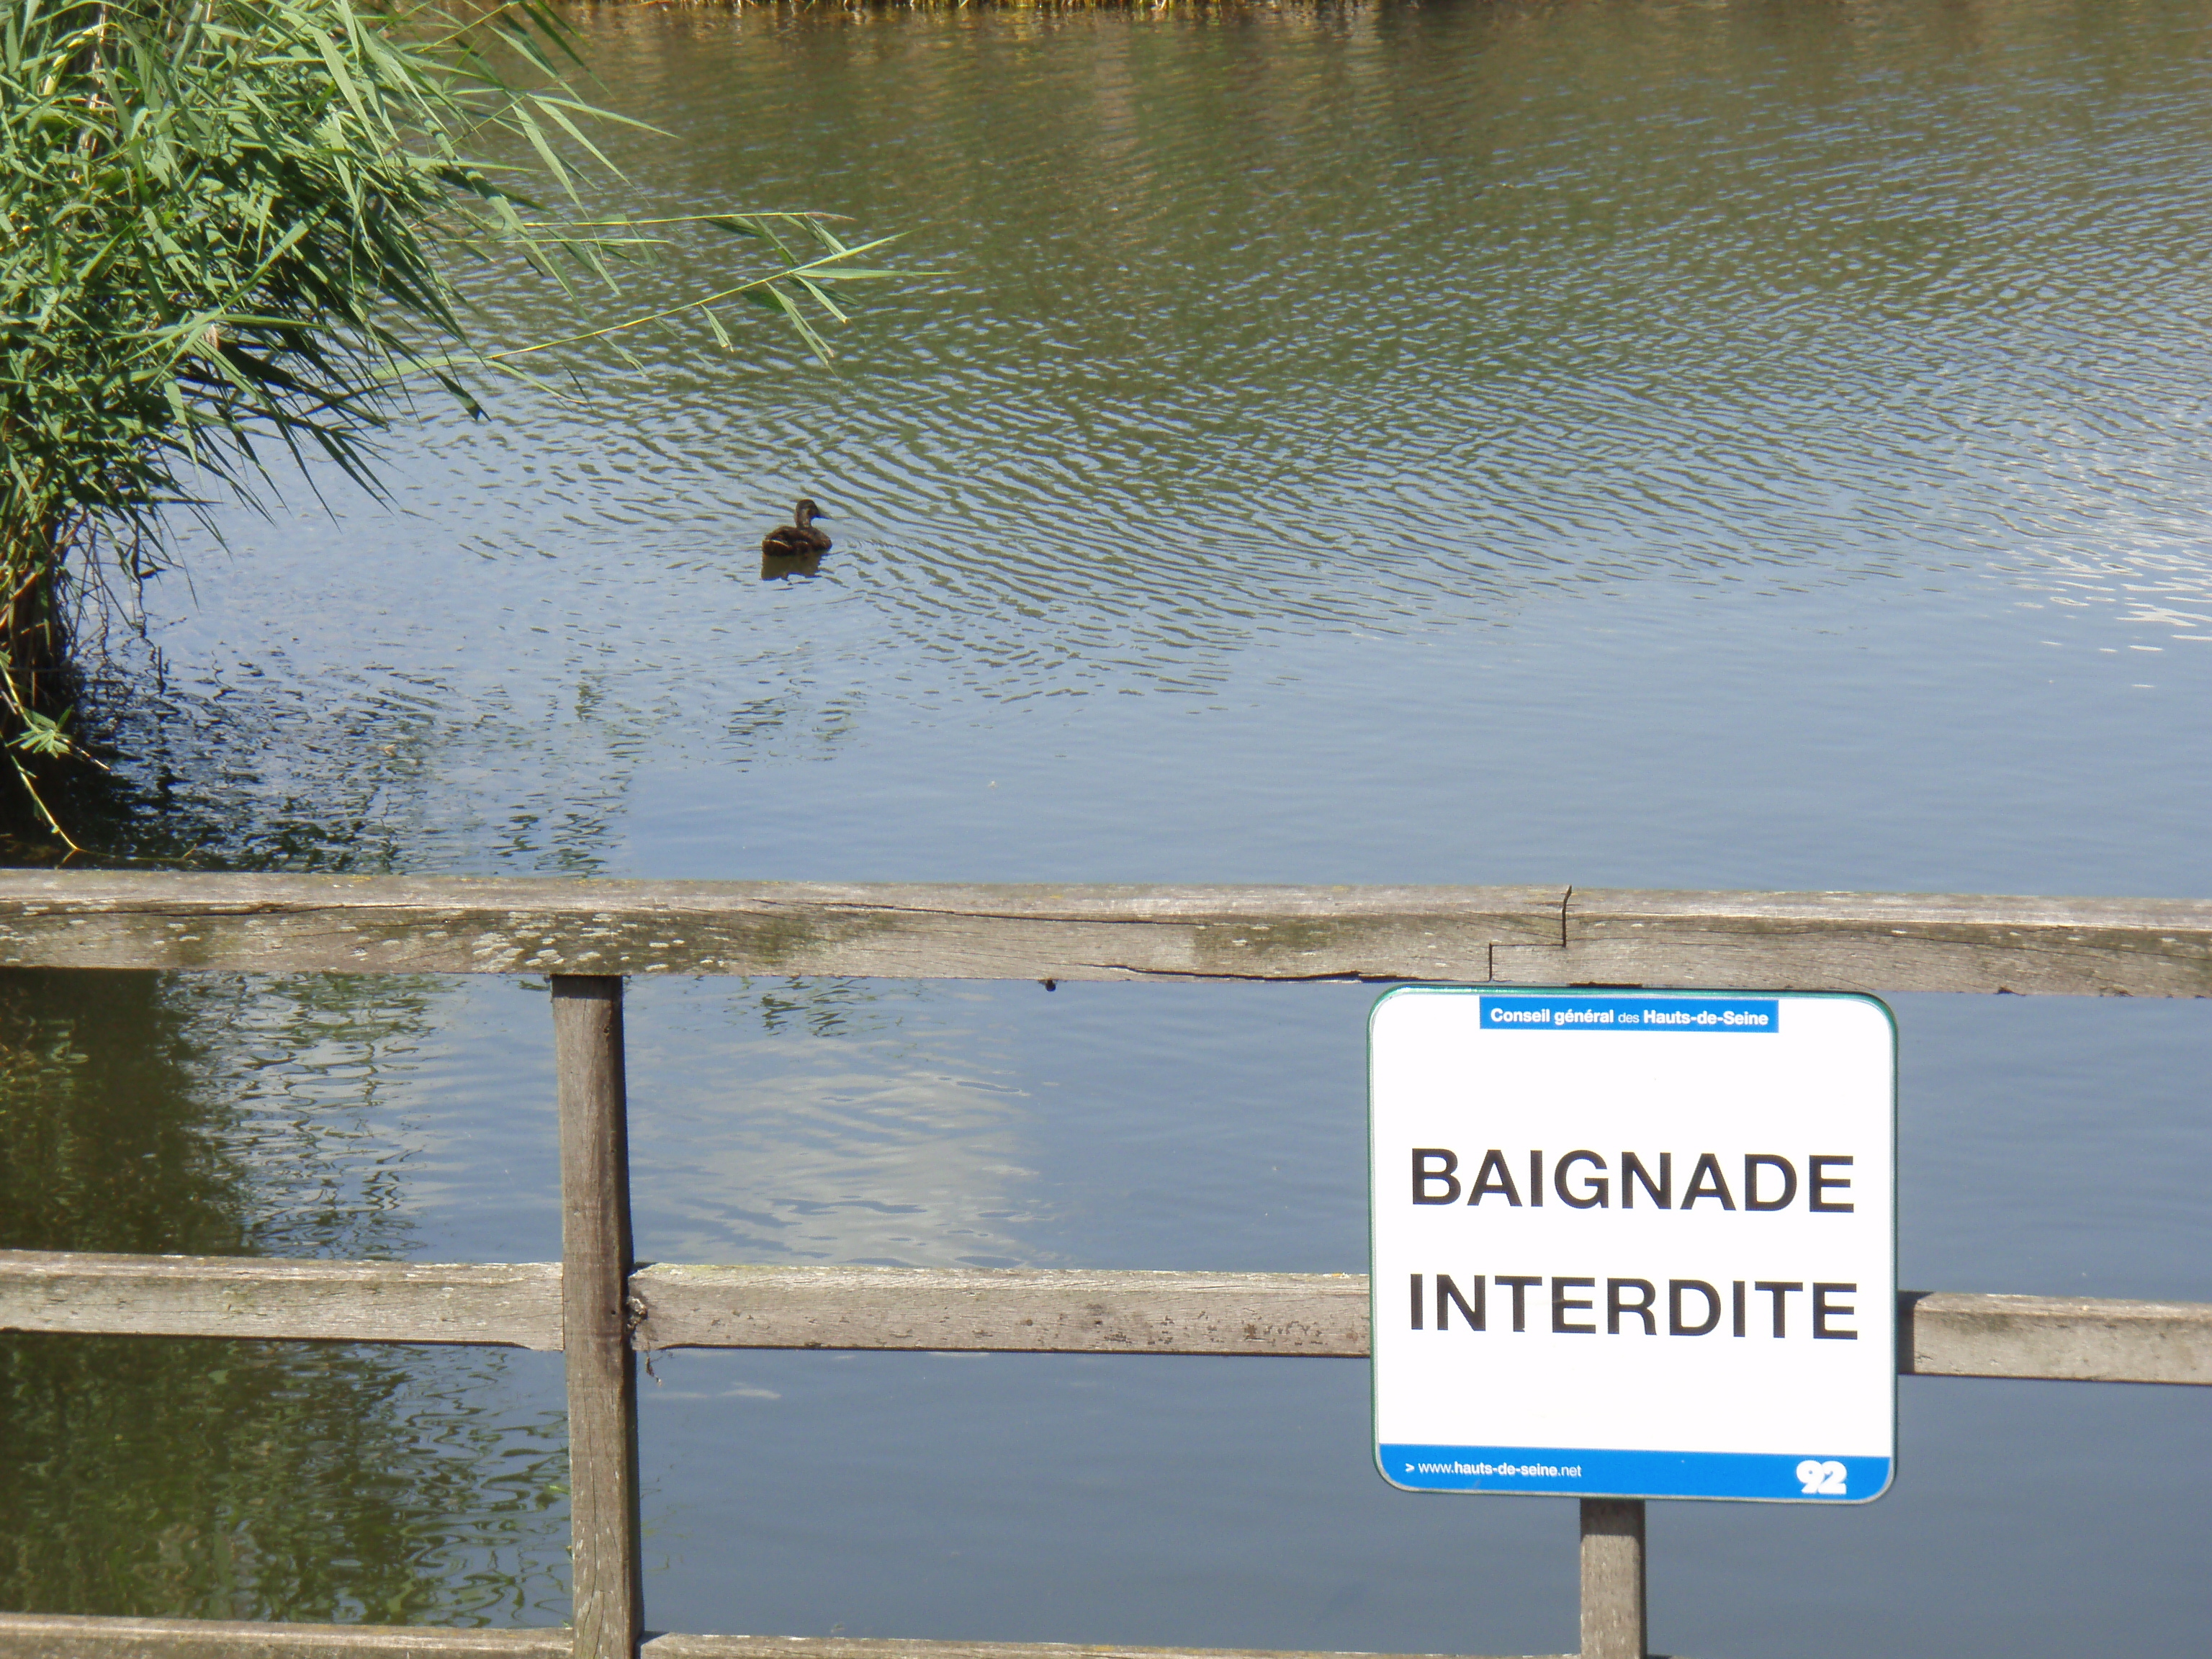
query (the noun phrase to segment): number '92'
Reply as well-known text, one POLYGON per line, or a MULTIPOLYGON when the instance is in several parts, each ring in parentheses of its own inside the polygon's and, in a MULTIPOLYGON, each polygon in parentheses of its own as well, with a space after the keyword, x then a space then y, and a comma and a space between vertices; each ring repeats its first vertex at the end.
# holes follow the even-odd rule
POLYGON ((1846 1465, 1838 1461, 1808 1459, 1797 1464, 1795 1473, 1805 1496, 1846 1496, 1846 1465))

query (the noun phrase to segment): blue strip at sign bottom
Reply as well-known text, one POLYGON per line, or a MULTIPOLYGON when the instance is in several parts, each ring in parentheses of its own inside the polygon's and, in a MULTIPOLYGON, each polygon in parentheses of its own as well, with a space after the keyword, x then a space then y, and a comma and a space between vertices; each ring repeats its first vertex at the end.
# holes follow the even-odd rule
POLYGON ((1891 1481, 1892 1461, 1888 1458, 1705 1452, 1383 1443, 1376 1448, 1381 1473, 1395 1486, 1413 1491, 1531 1492, 1630 1498, 1866 1502, 1881 1495, 1891 1481))

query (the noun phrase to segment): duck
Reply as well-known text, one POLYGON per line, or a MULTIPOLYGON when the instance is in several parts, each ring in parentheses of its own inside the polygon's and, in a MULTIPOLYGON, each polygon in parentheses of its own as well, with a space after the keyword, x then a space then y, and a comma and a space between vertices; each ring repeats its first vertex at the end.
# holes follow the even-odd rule
POLYGON ((814 519, 825 516, 811 498, 801 498, 796 502, 793 510, 793 523, 770 530, 761 544, 764 557, 803 557, 828 552, 832 544, 829 534, 812 526, 814 519))

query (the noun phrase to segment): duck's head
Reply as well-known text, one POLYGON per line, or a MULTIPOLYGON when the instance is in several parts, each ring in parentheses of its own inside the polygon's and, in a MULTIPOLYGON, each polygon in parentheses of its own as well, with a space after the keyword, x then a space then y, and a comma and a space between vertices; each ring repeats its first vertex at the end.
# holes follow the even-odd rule
POLYGON ((826 517, 811 498, 801 498, 795 503, 793 510, 793 522, 796 526, 802 529, 808 527, 813 520, 818 517, 826 517))

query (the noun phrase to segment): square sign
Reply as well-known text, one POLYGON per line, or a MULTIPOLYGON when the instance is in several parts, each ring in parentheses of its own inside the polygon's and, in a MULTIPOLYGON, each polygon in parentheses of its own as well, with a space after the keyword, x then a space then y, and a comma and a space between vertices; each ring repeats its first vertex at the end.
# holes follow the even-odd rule
POLYGON ((1889 1486, 1895 1456, 1894 1021, 1871 997, 1467 990, 1407 987, 1381 998, 1370 1016, 1371 1310, 1375 1452, 1383 1477, 1406 1490, 1853 1503, 1875 1499, 1889 1486))

